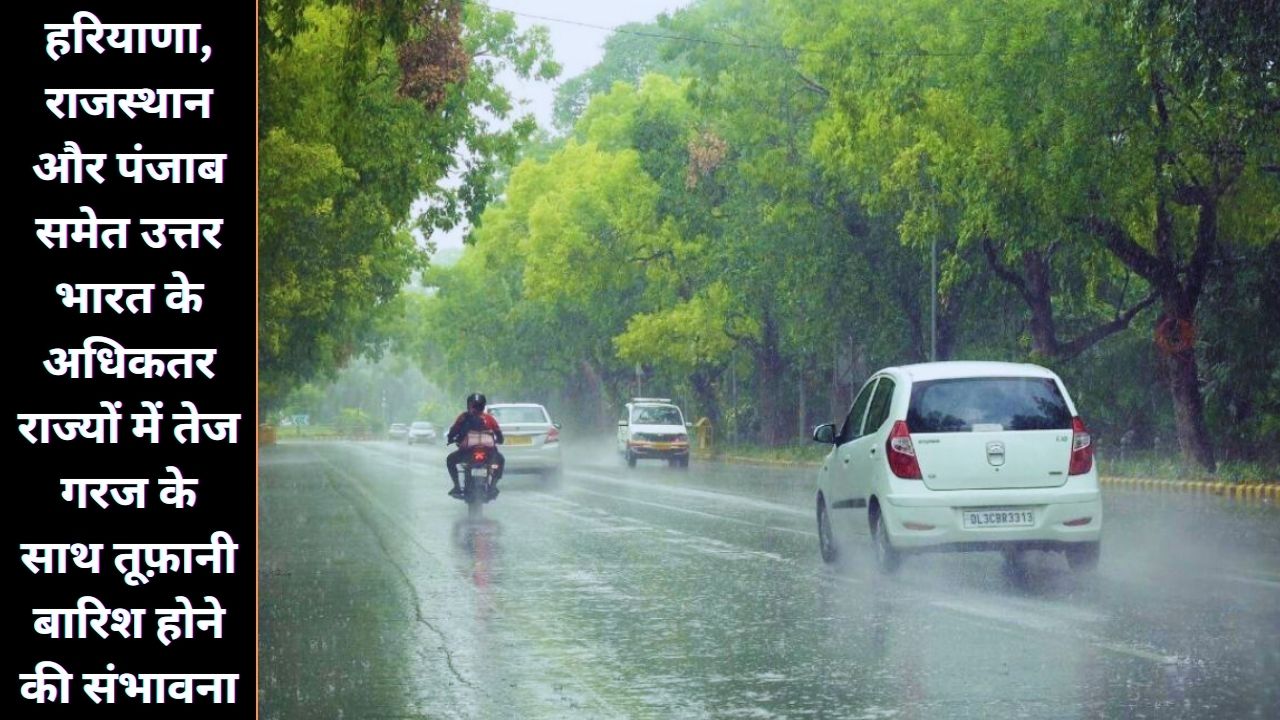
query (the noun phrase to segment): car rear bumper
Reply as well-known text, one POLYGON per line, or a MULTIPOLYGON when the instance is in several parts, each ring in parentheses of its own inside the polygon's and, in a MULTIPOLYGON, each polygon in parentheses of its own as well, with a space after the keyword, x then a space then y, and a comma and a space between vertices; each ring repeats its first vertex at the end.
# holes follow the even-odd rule
POLYGON ((627 445, 629 450, 636 458, 660 458, 687 457, 689 453, 689 444, 640 444, 632 442, 627 445))
POLYGON ((499 448, 505 460, 504 474, 545 473, 559 470, 562 465, 562 453, 558 443, 536 447, 530 446, 512 446, 504 445, 499 448))
POLYGON ((1103 510, 1099 491, 1076 491, 1057 493, 945 493, 935 502, 925 502, 918 496, 904 498, 888 495, 881 508, 893 546, 904 549, 953 551, 987 550, 1013 546, 1029 549, 1052 549, 1069 543, 1096 542, 1101 538, 1103 510), (1031 511, 1035 520, 1030 526, 1010 527, 965 527, 963 511, 994 508, 1031 511))

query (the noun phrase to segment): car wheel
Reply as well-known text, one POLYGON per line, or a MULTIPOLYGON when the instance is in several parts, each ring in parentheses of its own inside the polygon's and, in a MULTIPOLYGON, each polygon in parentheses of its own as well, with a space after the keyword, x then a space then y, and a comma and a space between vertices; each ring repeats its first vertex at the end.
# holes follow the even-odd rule
POLYGON ((877 513, 874 519, 874 526, 872 534, 873 548, 877 567, 883 574, 893 574, 901 565, 901 555, 893 546, 887 531, 886 523, 881 515, 877 513))
POLYGON ((689 456, 685 456, 681 458, 680 457, 678 465, 681 469, 688 469, 689 465, 689 456))
POLYGON ((629 452, 628 452, 626 456, 626 460, 628 468, 636 468, 637 459, 635 455, 629 452))
POLYGON ((1100 556, 1100 542, 1088 542, 1086 543, 1075 543, 1068 547, 1065 552, 1068 564, 1073 571, 1086 572, 1096 569, 1100 556))
POLYGON ((827 563, 832 563, 839 557, 839 549, 832 530, 828 513, 823 495, 818 494, 816 507, 819 547, 822 559, 827 563))

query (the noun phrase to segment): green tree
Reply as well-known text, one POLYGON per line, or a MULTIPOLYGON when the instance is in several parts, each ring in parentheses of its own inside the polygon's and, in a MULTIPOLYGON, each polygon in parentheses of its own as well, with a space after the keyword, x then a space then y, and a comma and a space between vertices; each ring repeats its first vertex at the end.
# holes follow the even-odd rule
POLYGON ((618 81, 634 86, 647 74, 658 74, 674 77, 681 75, 682 64, 679 58, 668 58, 661 51, 662 17, 655 23, 629 23, 621 26, 605 39, 603 57, 599 63, 581 74, 566 80, 556 89, 554 105, 553 125, 565 133, 571 130, 594 96, 607 94, 618 81))
MULTIPOLYGON (((1145 13, 1137 6, 1090 14, 1088 7, 1052 0, 953 4, 918 0, 887 6, 871 3, 787 5, 794 41, 812 48, 806 63, 833 98, 814 147, 833 166, 864 173, 865 198, 875 214, 904 209, 898 231, 907 243, 954 236, 958 249, 979 244, 992 272, 1015 288, 1029 309, 1031 348, 1048 361, 1070 359, 1109 334, 1120 331, 1147 305, 1159 304, 1163 328, 1190 329, 1216 250, 1220 217, 1262 219, 1233 238, 1245 244, 1275 231, 1275 192, 1262 177, 1265 158, 1274 156, 1275 125, 1256 93, 1266 83, 1240 82, 1236 92, 1201 93, 1174 69, 1179 59, 1163 40, 1169 36, 1165 12, 1145 13), (852 69, 839 58, 843 52, 860 60, 852 69)), ((1165 371, 1172 392, 1179 443, 1188 458, 1212 470, 1213 450, 1204 423, 1194 345, 1185 344, 1168 356, 1165 371)), ((958 278, 981 271, 972 264, 955 263, 958 278)))
POLYGON ((358 354, 377 352, 386 339, 382 331, 403 309, 397 295, 413 272, 425 266, 426 255, 411 238, 410 229, 450 228, 465 213, 476 216, 491 197, 491 177, 533 127, 531 118, 515 119, 510 98, 495 78, 507 66, 522 76, 551 77, 559 69, 550 61, 545 29, 517 33, 512 15, 453 0, 430 3, 376 3, 279 0, 263 4, 260 74, 260 396, 265 407, 278 405, 294 385, 313 377, 328 376, 358 354), (462 178, 461 188, 445 189, 441 181, 452 172, 462 178), (411 207, 425 196, 428 212, 416 218, 411 207))

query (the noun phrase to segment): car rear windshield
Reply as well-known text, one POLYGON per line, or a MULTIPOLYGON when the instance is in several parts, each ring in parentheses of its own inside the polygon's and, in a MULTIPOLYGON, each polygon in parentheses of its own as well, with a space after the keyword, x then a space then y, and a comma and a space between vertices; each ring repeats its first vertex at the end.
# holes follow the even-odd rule
POLYGON ((949 379, 919 382, 913 384, 907 418, 910 433, 935 433, 998 430, 1026 430, 1067 429, 1071 427, 1071 414, 1055 381, 1050 378, 984 378, 949 379))
POLYGON ((547 419, 543 409, 538 407, 492 407, 489 412, 501 423, 513 424, 528 423, 546 423, 547 419))
POLYGON ((675 407, 633 407, 632 420, 633 424, 650 425, 683 425, 680 411, 675 407))

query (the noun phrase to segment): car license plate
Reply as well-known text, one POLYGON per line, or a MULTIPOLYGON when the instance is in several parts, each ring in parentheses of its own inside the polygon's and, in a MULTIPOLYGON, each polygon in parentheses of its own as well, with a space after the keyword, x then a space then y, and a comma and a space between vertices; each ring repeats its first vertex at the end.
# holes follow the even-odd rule
POLYGON ((663 442, 655 442, 651 444, 651 448, 655 450, 666 450, 671 448, 673 446, 669 443, 663 442))
POLYGON ((963 520, 963 528, 968 529, 978 529, 1008 527, 1030 527, 1035 525, 1035 515, 1033 510, 1022 508, 976 508, 962 510, 963 520))
POLYGON ((532 436, 522 435, 514 435, 507 438, 507 444, 512 445, 532 445, 532 436))

